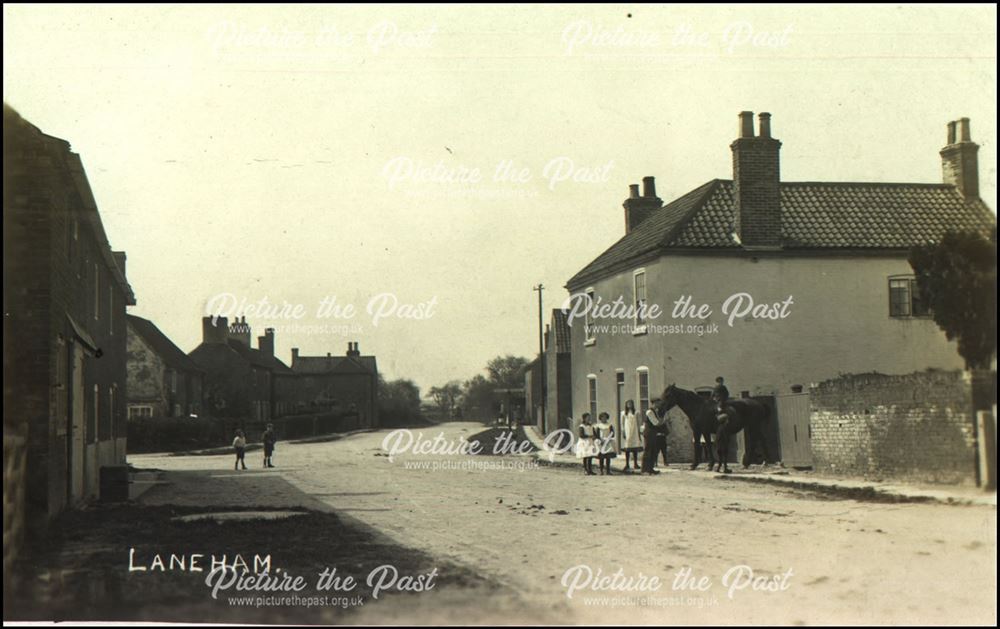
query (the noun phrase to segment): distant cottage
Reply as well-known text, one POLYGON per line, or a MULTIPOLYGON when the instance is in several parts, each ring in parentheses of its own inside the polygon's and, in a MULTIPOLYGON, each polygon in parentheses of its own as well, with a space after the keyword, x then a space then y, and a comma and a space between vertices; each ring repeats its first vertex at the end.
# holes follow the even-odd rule
POLYGON ((258 348, 251 347, 251 328, 245 317, 237 318, 231 325, 226 317, 203 317, 203 341, 187 356, 205 373, 203 391, 203 410, 206 415, 246 419, 260 422, 295 414, 332 413, 349 417, 355 427, 377 427, 378 370, 375 356, 361 356, 357 342, 349 342, 346 355, 300 356, 298 348, 292 348, 291 368, 274 355, 275 337, 273 328, 266 328, 263 336, 258 337, 258 348))
POLYGON ((585 317, 572 322, 571 357, 573 416, 596 409, 617 414, 630 398, 643 410, 671 381, 690 387, 712 384, 722 374, 734 394, 787 392, 790 385, 815 383, 842 373, 882 372, 897 375, 927 368, 962 368, 963 362, 922 305, 907 258, 911 246, 936 240, 948 229, 974 230, 986 234, 995 229, 996 217, 979 197, 977 146, 971 139, 968 118, 948 124, 948 143, 942 150, 944 183, 783 182, 780 178, 779 141, 772 137, 770 114, 760 114, 756 135, 751 111, 739 114, 739 135, 732 144, 733 178, 712 180, 664 205, 656 194, 654 177, 645 177, 642 192, 633 184, 624 205, 625 235, 577 273, 565 285, 571 294, 585 294, 606 303, 621 297, 636 312, 626 321, 585 317), (745 292, 758 302, 777 303, 792 297, 788 318, 767 321, 745 313, 730 323, 720 308, 727 298, 745 292), (671 318, 674 301, 687 295, 694 304, 708 304, 713 312, 707 319, 671 318), (658 304, 665 312, 654 319, 637 307, 658 304))
POLYGON ((552 309, 551 320, 546 326, 543 338, 543 354, 528 365, 525 375, 526 404, 529 416, 526 421, 534 424, 545 434, 561 428, 566 429, 572 428, 568 419, 572 413, 571 332, 566 313, 560 309, 552 309))
POLYGON ((157 417, 176 417, 197 415, 201 413, 203 383, 205 372, 164 334, 152 321, 133 315, 127 315, 128 333, 127 355, 128 359, 127 413, 129 421, 157 417))
POLYGON ((343 413, 357 414, 357 428, 378 427, 378 370, 375 356, 361 354, 358 342, 349 342, 346 353, 340 356, 335 356, 329 353, 324 356, 301 356, 297 347, 292 349, 291 373, 283 373, 275 381, 276 399, 289 411, 307 411, 318 408, 324 408, 343 413))
POLYGON ((268 328, 258 340, 258 348, 251 347, 251 328, 244 317, 236 320, 230 325, 227 317, 203 317, 202 322, 203 342, 188 355, 205 374, 203 397, 204 413, 219 417, 248 418, 258 421, 267 421, 285 410, 275 401, 274 380, 275 374, 290 373, 291 369, 274 356, 274 329, 268 328))

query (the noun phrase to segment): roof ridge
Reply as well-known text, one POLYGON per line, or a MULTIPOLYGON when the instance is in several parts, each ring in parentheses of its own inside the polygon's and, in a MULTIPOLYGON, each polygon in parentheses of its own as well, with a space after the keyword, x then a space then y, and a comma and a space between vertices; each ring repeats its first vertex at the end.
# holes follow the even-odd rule
POLYGON ((779 181, 781 185, 801 186, 805 185, 845 187, 852 186, 868 186, 907 187, 954 189, 954 184, 940 183, 914 182, 885 182, 863 181, 779 181))
POLYGON ((201 370, 200 366, 151 320, 139 316, 126 313, 126 320, 132 323, 131 328, 143 341, 151 349, 163 358, 170 367, 178 367, 190 370, 201 370))

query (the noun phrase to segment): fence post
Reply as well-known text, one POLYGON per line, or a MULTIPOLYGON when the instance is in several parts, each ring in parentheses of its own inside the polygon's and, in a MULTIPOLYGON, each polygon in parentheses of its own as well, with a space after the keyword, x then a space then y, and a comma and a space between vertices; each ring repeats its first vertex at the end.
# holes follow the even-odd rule
POLYGON ((978 468, 978 477, 983 488, 988 491, 995 491, 997 486, 996 449, 997 444, 996 419, 992 411, 977 410, 978 468))

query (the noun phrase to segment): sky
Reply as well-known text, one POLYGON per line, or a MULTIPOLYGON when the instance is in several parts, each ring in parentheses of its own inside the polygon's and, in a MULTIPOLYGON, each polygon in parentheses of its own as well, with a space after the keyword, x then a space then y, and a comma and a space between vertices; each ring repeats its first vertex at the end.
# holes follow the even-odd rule
POLYGON ((247 317, 255 336, 274 326, 277 355, 287 363, 293 346, 305 355, 340 354, 355 340, 388 379, 406 377, 427 388, 482 372, 490 357, 508 354, 534 357, 538 343, 537 284, 543 284, 546 310, 563 304, 566 280, 622 236, 628 185, 655 175, 658 195, 668 201, 713 178, 731 178, 731 149, 740 110, 772 113, 772 134, 780 140, 783 181, 940 182, 947 122, 968 116, 979 151, 981 197, 996 212, 996 6, 649 6, 645 5, 527 6, 118 6, 4 5, 4 100, 44 132, 68 140, 83 160, 112 248, 128 252, 128 277, 138 300, 129 312, 151 319, 186 352, 198 346, 205 310, 247 317))

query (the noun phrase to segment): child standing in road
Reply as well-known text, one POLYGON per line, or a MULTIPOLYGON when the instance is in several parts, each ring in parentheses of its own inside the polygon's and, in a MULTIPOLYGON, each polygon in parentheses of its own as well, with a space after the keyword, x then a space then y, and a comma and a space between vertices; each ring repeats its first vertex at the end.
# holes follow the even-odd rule
POLYGON ((238 470, 242 464, 242 469, 247 469, 244 458, 245 457, 246 441, 244 432, 237 428, 233 442, 236 458, 234 469, 238 470))
POLYGON ((602 411, 599 415, 599 420, 595 427, 595 441, 598 453, 599 470, 601 475, 611 475, 611 459, 617 456, 617 448, 616 437, 614 427, 611 423, 609 413, 602 411))
POLYGON ((273 424, 269 423, 262 437, 264 452, 264 467, 269 468, 274 466, 271 460, 275 447, 276 437, 273 428, 273 424))
POLYGON ((592 469, 593 458, 596 454, 595 443, 595 432, 590 413, 584 413, 578 430, 577 441, 575 448, 577 458, 582 459, 584 471, 588 475, 595 475, 592 469))
POLYGON ((636 412, 635 405, 633 400, 627 400, 621 415, 622 439, 622 449, 625 454, 625 464, 624 473, 628 474, 632 473, 632 469, 639 473, 640 468, 638 454, 642 449, 642 443, 640 433, 640 420, 636 412), (631 457, 633 464, 631 469, 629 463, 631 457))

